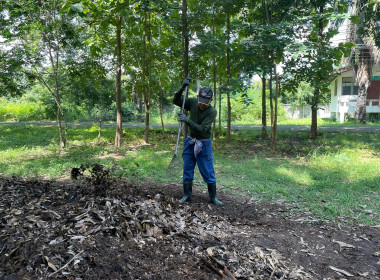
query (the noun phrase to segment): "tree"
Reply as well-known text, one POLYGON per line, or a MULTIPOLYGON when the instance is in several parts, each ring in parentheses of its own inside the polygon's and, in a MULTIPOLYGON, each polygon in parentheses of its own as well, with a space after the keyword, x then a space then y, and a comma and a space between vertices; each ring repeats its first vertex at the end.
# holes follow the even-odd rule
POLYGON ((61 91, 63 86, 60 81, 62 70, 61 64, 72 56, 66 55, 78 46, 77 34, 79 33, 78 26, 74 23, 69 15, 61 10, 63 1, 59 0, 36 1, 26 0, 18 2, 3 0, 1 14, 8 15, 1 17, 1 24, 2 34, 12 48, 6 52, 11 56, 16 55, 22 64, 21 71, 31 80, 37 80, 46 87, 56 103, 57 109, 57 121, 61 148, 65 149, 67 138, 67 124, 64 132, 62 126, 62 121, 65 121, 64 110, 62 106, 62 96, 61 91))
POLYGON ((330 91, 329 87, 330 83, 329 77, 334 71, 334 67, 340 64, 342 58, 346 53, 351 44, 345 44, 341 43, 337 46, 331 45, 331 40, 338 32, 338 24, 346 18, 346 14, 343 13, 347 7, 345 1, 336 1, 334 6, 327 0, 311 1, 309 6, 300 11, 302 15, 297 21, 296 25, 299 33, 302 36, 287 46, 288 53, 291 54, 285 60, 285 74, 283 80, 284 90, 289 92, 295 92, 302 81, 310 84, 313 89, 313 96, 307 101, 311 105, 312 113, 312 118, 310 134, 310 138, 315 139, 317 136, 317 112, 320 100, 324 98, 330 91))
POLYGON ((91 51, 94 56, 98 56, 103 54, 101 46, 104 46, 108 44, 113 44, 114 48, 113 56, 115 57, 115 96, 117 112, 116 113, 116 124, 115 147, 119 148, 121 145, 123 136, 122 119, 122 99, 121 86, 122 64, 122 33, 123 19, 129 16, 130 11, 136 1, 128 0, 130 1, 119 0, 115 1, 111 0, 99 0, 95 1, 85 0, 80 1, 74 0, 67 0, 64 6, 64 10, 71 10, 78 13, 79 16, 89 24, 90 29, 89 31, 92 36, 92 38, 87 41, 90 45, 91 51), (116 36, 113 38, 109 36, 109 31, 116 36))
POLYGON ((350 26, 349 41, 355 44, 355 46, 352 50, 349 60, 352 66, 356 81, 359 87, 358 91, 358 95, 355 112, 355 118, 359 123, 366 123, 366 112, 367 90, 371 83, 373 67, 380 59, 379 50, 375 40, 378 38, 378 22, 375 21, 378 5, 378 1, 372 1, 354 0, 352 4, 351 11, 352 20, 350 26))
POLYGON ((266 83, 269 78, 270 105, 271 111, 272 141, 272 147, 274 148, 276 144, 277 112, 277 103, 280 87, 279 83, 281 79, 276 79, 277 73, 277 64, 284 60, 284 53, 287 46, 294 40, 296 32, 294 25, 295 18, 297 18, 297 10, 293 1, 272 1, 262 0, 258 5, 251 7, 245 21, 245 26, 243 30, 245 55, 245 59, 244 67, 248 73, 260 75, 262 82, 262 137, 266 137, 266 83), (276 82, 274 96, 272 96, 272 80, 273 75, 276 82))

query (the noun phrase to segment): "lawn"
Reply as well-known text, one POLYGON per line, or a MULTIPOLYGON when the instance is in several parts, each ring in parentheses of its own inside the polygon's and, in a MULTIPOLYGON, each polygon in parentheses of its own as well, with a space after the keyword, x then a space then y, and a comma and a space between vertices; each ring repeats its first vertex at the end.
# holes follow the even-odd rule
MULTIPOLYGON (((261 139, 260 131, 242 130, 233 134, 230 143, 221 133, 214 146, 215 169, 219 188, 227 195, 238 195, 245 199, 251 199, 257 203, 264 202, 294 203, 300 211, 306 212, 317 219, 348 223, 379 224, 380 204, 380 149, 379 132, 325 132, 319 136, 317 140, 309 140, 307 132, 279 131, 278 140, 278 149, 275 154, 270 150, 271 143, 270 139, 261 139)), ((69 141, 66 151, 59 150, 57 127, 28 125, 24 126, 0 125, 0 173, 4 176, 20 176, 28 178, 63 180, 70 178, 71 169, 87 163, 100 163, 112 169, 115 176, 125 177, 136 182, 149 180, 162 183, 172 182, 181 183, 181 172, 168 172, 168 166, 173 156, 176 139, 176 130, 167 130, 164 137, 159 129, 151 129, 149 145, 144 143, 144 130, 140 128, 129 128, 124 130, 124 142, 122 148, 117 150, 113 147, 115 131, 112 127, 103 128, 101 142, 97 143, 98 127, 69 127, 69 141)), ((195 180, 196 187, 206 188, 197 172, 195 180)))

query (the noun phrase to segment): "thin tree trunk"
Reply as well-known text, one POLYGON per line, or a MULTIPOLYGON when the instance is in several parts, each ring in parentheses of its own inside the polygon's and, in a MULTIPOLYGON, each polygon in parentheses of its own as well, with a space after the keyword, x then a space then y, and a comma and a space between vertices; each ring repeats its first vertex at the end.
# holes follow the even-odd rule
POLYGON ((37 78, 47 89, 50 93, 54 100, 57 106, 57 124, 59 132, 60 141, 60 145, 61 149, 65 148, 66 144, 67 134, 67 124, 66 119, 65 122, 66 127, 65 130, 65 134, 63 134, 62 129, 62 115, 65 118, 63 113, 59 96, 57 96, 57 93, 53 91, 53 90, 38 71, 37 69, 34 69, 37 76, 37 78))
POLYGON ((103 108, 103 98, 101 93, 100 96, 100 105, 99 120, 98 136, 97 140, 98 138, 98 143, 100 143, 102 128, 102 124, 103 108))
POLYGON ((230 85, 229 87, 230 79, 230 53, 229 49, 230 39, 230 16, 231 15, 227 14, 227 110, 228 115, 227 120, 227 141, 230 141, 231 137, 231 110, 230 91, 230 85))
MULTIPOLYGON (((185 80, 188 76, 189 72, 189 38, 188 29, 187 8, 187 0, 182 0, 182 35, 183 55, 183 65, 184 78, 185 80)), ((188 133, 188 126, 185 122, 183 125, 183 135, 185 138, 188 133)), ((185 108, 184 112, 187 116, 188 112, 185 108)))
MULTIPOLYGON (((65 120, 64 115, 61 105, 60 96, 59 86, 58 75, 57 71, 58 67, 58 61, 57 62, 57 65, 53 68, 54 70, 55 88, 57 99, 56 97, 57 107, 57 119, 59 132, 60 140, 60 147, 62 150, 65 149, 66 145, 67 135, 67 124, 66 119, 65 122, 66 125, 65 130, 65 134, 63 134, 62 127, 62 120, 61 118, 62 116, 65 120)), ((58 53, 57 55, 57 61, 58 60, 58 53)))
MULTIPOLYGON (((146 87, 145 83, 146 75, 146 11, 144 14, 142 41, 142 92, 144 101, 145 115, 145 119, 144 117, 145 123, 145 131, 144 135, 146 138, 146 124, 147 118, 146 120, 147 104, 146 87)), ((145 141, 146 143, 146 139, 145 137, 145 141)))
POLYGON ((265 72, 263 72, 262 81, 262 138, 267 138, 267 127, 266 129, 267 124, 266 113, 267 115, 266 104, 266 83, 265 72))
MULTIPOLYGON (((270 72, 269 86, 270 98, 270 117, 271 121, 272 133, 273 135, 273 120, 274 122, 273 100, 272 80, 272 69, 270 72)), ((271 13, 269 14, 267 1, 265 0, 263 0, 263 5, 265 17, 266 20, 265 23, 267 25, 271 24, 272 22, 273 5, 272 0, 270 1, 271 9, 271 13)), ((272 53, 272 59, 274 59, 273 56, 273 50, 272 53)), ((267 50, 265 50, 265 54, 267 54, 267 50)), ((266 104, 265 107, 266 109, 266 104)))
POLYGON ((57 120, 59 132, 60 142, 60 147, 62 150, 65 149, 66 145, 66 138, 63 133, 62 130, 62 122, 61 118, 62 114, 61 111, 60 106, 58 106, 57 111, 57 120))
MULTIPOLYGON (((143 84, 144 103, 145 109, 145 134, 144 132, 145 138, 145 143, 149 143, 149 127, 150 111, 149 113, 150 107, 150 88, 146 91, 145 79, 146 73, 147 71, 151 71, 146 69, 147 54, 146 45, 147 25, 147 15, 145 12, 144 21, 143 42, 143 63, 142 61, 143 69, 143 76, 142 74, 143 84)), ((148 44, 150 44, 150 37, 148 40, 148 44)), ((148 87, 151 87, 150 86, 150 81, 147 82, 149 83, 148 87)), ((150 50, 150 46, 148 46, 148 51, 150 50)), ((150 77, 150 72, 149 75, 150 77)))
POLYGON ((219 108, 218 112, 219 114, 218 118, 219 122, 219 129, 220 131, 222 127, 221 122, 221 113, 222 109, 221 111, 222 106, 221 105, 222 97, 221 93, 222 89, 222 80, 220 76, 219 79, 219 99, 218 97, 219 101, 219 108))
POLYGON ((272 151, 274 151, 276 150, 277 142, 277 126, 278 102, 279 84, 279 82, 276 68, 277 66, 275 62, 274 65, 274 74, 276 83, 274 109, 274 118, 272 130, 272 151))
POLYGON ((188 31, 187 12, 187 0, 182 0, 182 28, 183 48, 183 64, 184 78, 188 77, 189 71, 189 36, 188 31))
POLYGON ((273 104, 273 81, 272 70, 270 74, 269 85, 270 101, 270 115, 271 127, 273 127, 273 114, 274 116, 273 109, 274 111, 273 104))
POLYGON ((120 15, 117 16, 116 35, 116 46, 117 56, 116 79, 116 99, 117 117, 116 124, 115 147, 120 149, 121 145, 123 136, 122 121, 122 109, 121 102, 122 104, 121 95, 121 22, 122 20, 120 15))
POLYGON ((311 107, 311 129, 310 138, 312 139, 316 139, 317 137, 317 120, 318 102, 319 92, 320 92, 319 88, 315 88, 313 95, 313 97, 311 107))
MULTIPOLYGON (((213 52, 213 76, 214 94, 214 108, 216 108, 216 87, 216 58, 215 49, 213 52)), ((215 148, 216 136, 216 119, 214 119, 213 124, 213 145, 215 148)), ((212 26, 213 34, 215 37, 215 9, 213 12, 213 21, 212 26)))
MULTIPOLYGON (((314 91, 313 96, 311 107, 311 127, 310 138, 312 139, 316 139, 317 137, 317 115, 319 99, 320 90, 317 86, 314 91)), ((322 47, 323 26, 323 20, 319 18, 319 24, 318 22, 319 27, 318 34, 319 48, 318 52, 320 52, 322 47)), ((320 8, 319 6, 319 12, 321 16, 323 13, 323 6, 321 6, 320 8)))
POLYGON ((161 81, 160 83, 160 93, 158 97, 159 109, 160 118, 162 131, 162 136, 165 137, 165 129, 163 117, 162 102, 163 92, 161 88, 161 81))
POLYGON ((98 136, 97 141, 98 139, 98 143, 100 143, 102 128, 102 116, 100 113, 99 121, 98 136))
MULTIPOLYGON (((58 76, 59 60, 59 41, 56 37, 57 44, 55 48, 53 47, 50 37, 45 35, 46 36, 48 45, 49 55, 50 60, 53 71, 53 74, 55 86, 55 93, 51 92, 56 102, 57 106, 57 119, 60 141, 60 147, 62 150, 66 147, 67 135, 67 123, 62 109, 60 97, 60 89, 58 76), (62 128, 62 117, 64 118, 66 126, 65 127, 65 133, 63 133, 62 128), (55 49, 55 60, 52 52, 55 49)), ((55 7, 53 11, 49 10, 47 17, 47 21, 51 20, 54 24, 56 15, 55 12, 55 7)))
POLYGON ((135 75, 132 70, 130 74, 131 75, 131 79, 132 87, 131 92, 132 90, 132 97, 134 102, 136 106, 136 108, 139 118, 138 116, 138 121, 141 121, 142 107, 142 99, 141 99, 136 91, 136 79, 135 75))

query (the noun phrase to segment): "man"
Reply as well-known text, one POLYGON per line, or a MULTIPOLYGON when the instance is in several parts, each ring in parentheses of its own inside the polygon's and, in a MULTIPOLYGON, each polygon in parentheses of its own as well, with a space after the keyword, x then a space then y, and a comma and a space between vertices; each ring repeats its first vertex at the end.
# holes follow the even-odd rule
MULTIPOLYGON (((178 113, 178 120, 187 123, 189 130, 189 134, 184 141, 184 146, 182 155, 184 163, 183 174, 183 181, 184 195, 180 202, 190 202, 191 200, 192 188, 194 176, 194 168, 197 163, 201 174, 208 187, 210 202, 217 205, 223 205, 223 203, 216 198, 216 181, 213 163, 213 158, 211 136, 211 126, 217 114, 216 109, 211 104, 213 93, 210 88, 201 88, 197 97, 198 98, 186 98, 184 108, 190 112, 190 116, 189 118, 183 113, 178 113)), ((180 90, 174 95, 173 103, 181 108, 183 101, 182 94, 184 90, 190 83, 190 79, 185 79, 180 90)))

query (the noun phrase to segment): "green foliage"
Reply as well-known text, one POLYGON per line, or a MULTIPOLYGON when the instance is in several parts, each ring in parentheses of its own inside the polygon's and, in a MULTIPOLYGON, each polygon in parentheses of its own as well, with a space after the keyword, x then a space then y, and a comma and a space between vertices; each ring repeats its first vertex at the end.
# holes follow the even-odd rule
MULTIPOLYGON (((231 118, 232 122, 252 123, 258 120, 261 120, 262 113, 261 100, 261 89, 250 89, 245 93, 239 93, 234 95, 231 99, 231 108, 232 106, 231 118)), ((227 102, 226 98, 222 98, 222 121, 225 122, 227 121, 227 102)), ((279 121, 280 121, 286 118, 286 112, 283 107, 279 105, 278 110, 278 117, 279 121)), ((269 89, 267 92, 267 108, 270 108, 269 93, 269 89)), ((270 117, 270 110, 267 110, 267 119, 271 118, 270 117)))
POLYGON ((41 101, 30 101, 24 100, 8 99, 3 96, 0 100, 0 121, 29 121, 42 120, 46 119, 45 108, 41 101))
MULTIPOLYGON (((315 89, 311 87, 308 83, 304 82, 300 82, 299 86, 295 92, 285 92, 283 97, 282 98, 282 102, 285 104, 290 104, 294 106, 298 106, 302 105, 311 104, 311 100, 313 96, 313 93, 315 89)), ((321 102, 323 101, 325 100, 321 100, 321 102)))
MULTIPOLYGON (((142 121, 145 116, 143 111, 137 112, 132 100, 143 101, 151 106, 150 111, 157 107, 157 100, 159 95, 168 109, 172 93, 178 89, 184 74, 183 43, 182 1, 162 0, 141 1, 131 0, 75 0, 39 1, 25 0, 20 1, 3 1, 0 20, 0 32, 12 48, 0 53, 0 91, 7 96, 35 91, 41 92, 38 99, 44 109, 43 118, 57 119, 57 101, 61 102, 63 110, 68 121, 95 119, 102 115, 104 120, 114 120, 116 36, 117 17, 121 15, 122 85, 123 121, 142 121)), ((280 78, 280 94, 287 93, 286 99, 294 103, 312 103, 304 89, 298 90, 306 82, 313 88, 320 88, 319 102, 327 96, 328 76, 343 55, 347 55, 351 45, 347 44, 331 45, 331 38, 336 35, 338 23, 348 17, 347 1, 270 1, 221 0, 215 1, 202 1, 188 0, 187 26, 190 45, 189 67, 192 78, 201 80, 203 86, 213 87, 215 77, 224 89, 227 85, 231 88, 232 118, 235 122, 257 121, 261 115, 261 105, 260 94, 248 97, 241 93, 253 75, 268 76, 272 71, 273 64, 283 62, 284 73, 280 78), (227 52, 230 63, 227 74, 227 52), (227 32, 227 17, 231 23, 227 32), (323 26, 322 37, 318 31, 323 26)), ((222 119, 226 120, 226 106, 223 102, 222 119)), ((173 111, 164 113, 168 120, 173 118, 173 111)), ((370 1, 367 7, 373 11, 376 2, 370 1)), ((285 113, 280 106, 279 118, 284 119, 285 113)), ((156 112, 152 117, 156 123, 159 119, 156 112)), ((29 112, 25 119, 37 118, 36 113, 32 118, 29 112)))

